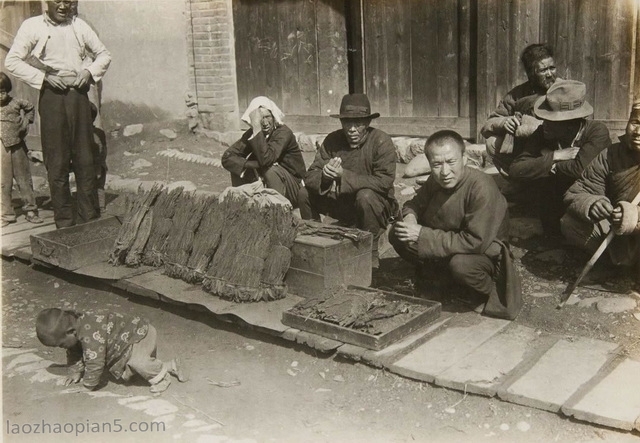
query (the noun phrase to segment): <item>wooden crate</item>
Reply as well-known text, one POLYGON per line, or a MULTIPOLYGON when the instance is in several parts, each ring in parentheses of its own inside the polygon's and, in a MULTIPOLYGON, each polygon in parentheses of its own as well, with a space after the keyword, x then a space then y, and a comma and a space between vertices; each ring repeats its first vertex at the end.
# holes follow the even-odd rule
POLYGON ((291 249, 292 253, 291 264, 285 278, 290 293, 305 297, 313 297, 329 288, 350 285, 367 286, 371 284, 372 238, 371 233, 365 232, 363 241, 355 242, 347 238, 337 239, 329 238, 319 235, 298 235, 291 249))
POLYGON ((74 270, 90 264, 106 261, 113 248, 121 223, 116 217, 106 217, 82 224, 49 232, 33 235, 30 238, 32 253, 35 260, 68 270, 74 270))
POLYGON ((357 290, 382 294, 387 298, 394 301, 403 301, 413 304, 427 306, 426 311, 420 313, 394 329, 380 335, 374 335, 321 320, 306 317, 287 311, 283 311, 282 323, 289 326, 335 340, 374 350, 380 350, 437 320, 441 313, 441 304, 430 300, 415 298, 392 292, 356 286, 349 286, 348 290, 357 290))

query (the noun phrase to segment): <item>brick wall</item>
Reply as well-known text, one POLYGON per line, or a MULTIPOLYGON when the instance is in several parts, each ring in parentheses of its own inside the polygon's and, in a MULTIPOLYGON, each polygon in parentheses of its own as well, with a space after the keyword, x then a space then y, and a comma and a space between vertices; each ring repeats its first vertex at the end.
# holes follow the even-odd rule
POLYGON ((187 38, 190 85, 190 90, 197 99, 200 118, 205 128, 217 131, 239 130, 239 118, 235 63, 232 9, 232 0, 186 0, 187 38))

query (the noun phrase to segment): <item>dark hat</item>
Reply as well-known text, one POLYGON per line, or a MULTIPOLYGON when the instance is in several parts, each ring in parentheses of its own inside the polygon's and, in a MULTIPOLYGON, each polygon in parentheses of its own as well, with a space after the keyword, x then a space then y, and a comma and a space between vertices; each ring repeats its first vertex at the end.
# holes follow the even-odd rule
POLYGON ((585 100, 586 94, 586 87, 584 83, 573 80, 562 80, 558 79, 547 91, 545 96, 539 98, 534 105, 534 112, 537 117, 545 120, 554 121, 564 121, 587 117, 593 113, 593 107, 585 100))
POLYGON ((365 94, 357 93, 345 95, 342 99, 339 114, 332 114, 331 117, 343 119, 356 118, 377 118, 381 115, 378 113, 371 113, 371 109, 369 99, 365 94))

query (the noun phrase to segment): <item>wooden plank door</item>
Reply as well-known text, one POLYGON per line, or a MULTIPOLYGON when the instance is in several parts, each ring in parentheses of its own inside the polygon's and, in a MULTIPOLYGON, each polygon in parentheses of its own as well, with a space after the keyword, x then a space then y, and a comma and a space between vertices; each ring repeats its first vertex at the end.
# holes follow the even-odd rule
POLYGON ((233 10, 239 107, 242 112, 255 96, 264 95, 274 100, 287 116, 286 123, 310 121, 299 116, 325 116, 337 112, 342 95, 348 92, 345 14, 344 0, 233 0, 233 10))
POLYGON ((365 89, 372 103, 372 107, 383 115, 376 125, 393 134, 427 135, 438 129, 447 128, 456 130, 466 137, 471 135, 471 75, 471 2, 467 0, 368 0, 362 2, 362 9, 365 89))

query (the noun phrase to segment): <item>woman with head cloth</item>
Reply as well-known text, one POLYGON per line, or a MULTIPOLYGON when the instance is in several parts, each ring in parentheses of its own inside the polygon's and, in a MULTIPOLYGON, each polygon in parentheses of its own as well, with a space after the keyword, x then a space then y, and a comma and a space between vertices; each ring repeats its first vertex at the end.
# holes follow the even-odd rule
POLYGON ((230 172, 232 186, 238 186, 261 179, 266 187, 277 191, 284 196, 295 206, 297 202, 297 195, 306 170, 301 151, 293 133, 283 122, 284 113, 269 98, 260 96, 253 99, 241 119, 252 127, 222 155, 222 166, 230 172))

